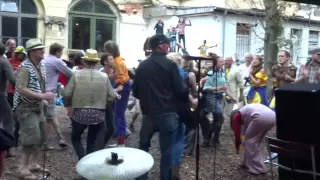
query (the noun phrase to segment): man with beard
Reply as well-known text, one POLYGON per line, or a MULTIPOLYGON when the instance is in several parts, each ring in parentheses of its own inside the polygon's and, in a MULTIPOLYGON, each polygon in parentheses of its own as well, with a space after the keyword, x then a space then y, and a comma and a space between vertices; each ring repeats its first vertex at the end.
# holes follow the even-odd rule
MULTIPOLYGON (((170 40, 164 35, 160 34, 151 37, 150 42, 152 53, 145 61, 141 62, 136 72, 135 80, 132 88, 134 97, 140 100, 140 105, 143 116, 141 128, 140 132, 139 149, 146 151, 148 151, 150 147, 150 142, 152 137, 156 131, 160 131, 160 147, 161 155, 160 172, 161 180, 172 180, 173 152, 173 145, 176 138, 178 123, 178 118, 176 105, 177 97, 176 95, 183 92, 183 88, 182 79, 179 74, 178 67, 174 62, 166 58, 166 54, 168 53, 170 45, 170 40)), ((145 174, 136 179, 140 180, 146 180, 149 174, 145 174)))
POLYGON ((278 64, 274 65, 271 70, 271 74, 273 79, 274 88, 278 87, 284 84, 291 83, 295 82, 296 77, 297 67, 290 63, 290 53, 287 51, 280 51, 278 55, 278 64))
POLYGON ((319 84, 320 82, 320 48, 315 48, 310 52, 312 55, 311 61, 306 65, 302 71, 301 78, 300 76, 298 80, 295 81, 300 82, 306 81, 304 82, 306 83, 315 84, 319 84))

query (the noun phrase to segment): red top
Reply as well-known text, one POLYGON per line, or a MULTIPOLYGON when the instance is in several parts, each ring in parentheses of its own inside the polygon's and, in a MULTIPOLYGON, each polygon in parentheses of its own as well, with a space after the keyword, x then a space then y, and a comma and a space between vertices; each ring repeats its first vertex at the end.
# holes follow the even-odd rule
MULTIPOLYGON (((12 58, 8 59, 10 63, 13 68, 14 71, 18 70, 17 69, 20 65, 22 61, 12 58)), ((9 82, 8 84, 8 93, 10 94, 14 94, 15 90, 14 86, 12 86, 9 82)))
POLYGON ((234 132, 235 140, 235 146, 238 153, 239 149, 241 142, 241 138, 240 134, 241 128, 241 114, 242 113, 238 112, 232 117, 232 128, 234 132))
POLYGON ((59 75, 58 82, 59 82, 64 86, 66 86, 68 81, 68 79, 64 74, 60 72, 59 75))

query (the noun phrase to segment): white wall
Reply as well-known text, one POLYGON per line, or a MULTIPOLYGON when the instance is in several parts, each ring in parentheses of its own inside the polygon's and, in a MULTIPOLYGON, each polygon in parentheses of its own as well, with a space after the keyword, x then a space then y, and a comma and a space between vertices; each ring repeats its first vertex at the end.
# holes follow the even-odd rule
POLYGON ((135 15, 122 15, 122 20, 120 24, 120 44, 119 44, 121 55, 125 60, 127 67, 131 68, 135 67, 139 64, 137 60, 145 58, 143 49, 143 45, 147 37, 147 22, 141 17, 143 16, 135 15))
MULTIPOLYGON (((318 25, 311 24, 308 22, 302 22, 290 21, 292 22, 288 22, 284 23, 284 32, 286 37, 289 38, 290 38, 291 28, 300 29, 302 30, 301 45, 301 49, 299 55, 299 60, 298 64, 301 63, 305 63, 307 59, 308 55, 309 43, 309 31, 320 31, 320 24, 318 25)), ((320 45, 319 42, 320 42, 320 38, 318 41, 318 46, 320 45)))
MULTIPOLYGON (((207 40, 207 45, 213 45, 218 44, 218 47, 210 50, 209 51, 217 53, 218 55, 227 56, 233 56, 236 52, 236 27, 237 23, 244 23, 253 25, 257 24, 257 26, 252 28, 250 38, 250 53, 262 55, 263 53, 264 42, 263 40, 264 36, 263 21, 254 16, 227 14, 225 21, 225 29, 223 29, 223 17, 224 15, 220 12, 218 12, 213 15, 195 16, 186 17, 186 19, 191 21, 192 25, 193 26, 185 28, 187 49, 191 55, 199 56, 199 52, 198 47, 202 44, 203 40, 207 40), (223 31, 225 33, 225 37, 223 40, 223 31), (224 53, 222 47, 224 43, 224 53)), ((292 21, 283 23, 285 35, 289 34, 291 28, 302 29, 303 31, 302 43, 301 52, 299 57, 308 57, 308 52, 309 30, 320 31, 320 25, 314 25, 307 22, 292 21)), ((177 17, 164 17, 165 31, 169 27, 177 24, 177 17)), ((155 34, 153 28, 159 18, 154 18, 149 20, 148 28, 147 32, 147 36, 151 36, 155 34)), ((307 59, 305 58, 301 58, 301 64, 307 59)), ((320 43, 320 37, 319 40, 320 43)))

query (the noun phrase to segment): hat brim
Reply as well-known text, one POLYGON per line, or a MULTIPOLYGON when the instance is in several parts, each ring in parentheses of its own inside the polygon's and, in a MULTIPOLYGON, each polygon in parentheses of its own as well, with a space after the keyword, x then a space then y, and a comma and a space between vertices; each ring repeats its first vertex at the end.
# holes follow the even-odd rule
POLYGON ((101 60, 98 58, 88 58, 82 57, 83 60, 87 61, 96 62, 101 60))
POLYGON ((22 52, 15 51, 14 53, 24 54, 27 55, 27 52, 24 51, 22 52))
POLYGON ((45 46, 41 45, 43 46, 38 46, 28 49, 27 48, 27 52, 32 50, 41 49, 45 48, 47 46, 45 46))

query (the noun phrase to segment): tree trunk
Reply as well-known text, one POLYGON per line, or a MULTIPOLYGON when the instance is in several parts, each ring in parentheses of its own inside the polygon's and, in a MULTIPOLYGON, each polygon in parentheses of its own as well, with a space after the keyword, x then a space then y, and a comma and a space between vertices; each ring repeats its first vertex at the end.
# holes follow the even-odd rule
POLYGON ((276 64, 277 62, 277 56, 279 48, 278 49, 277 41, 279 36, 280 38, 282 31, 282 18, 280 10, 278 8, 278 4, 277 0, 263 0, 265 7, 266 16, 265 19, 265 29, 264 50, 264 68, 267 73, 268 77, 268 85, 267 83, 268 91, 267 95, 268 99, 270 99, 272 94, 272 85, 271 70, 272 66, 276 64))

